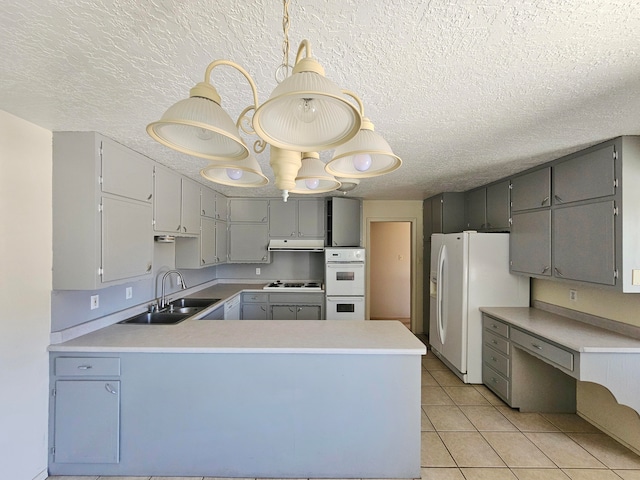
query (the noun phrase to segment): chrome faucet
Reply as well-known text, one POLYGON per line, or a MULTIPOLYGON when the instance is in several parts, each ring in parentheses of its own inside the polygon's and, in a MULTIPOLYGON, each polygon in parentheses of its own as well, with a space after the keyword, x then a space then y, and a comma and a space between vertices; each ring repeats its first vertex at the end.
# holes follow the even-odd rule
POLYGON ((181 289, 186 289, 187 287, 185 283, 184 279, 181 273, 177 270, 169 270, 163 275, 162 280, 162 287, 161 294, 160 309, 166 308, 165 287, 165 280, 171 273, 175 274, 179 277, 181 284, 181 289))

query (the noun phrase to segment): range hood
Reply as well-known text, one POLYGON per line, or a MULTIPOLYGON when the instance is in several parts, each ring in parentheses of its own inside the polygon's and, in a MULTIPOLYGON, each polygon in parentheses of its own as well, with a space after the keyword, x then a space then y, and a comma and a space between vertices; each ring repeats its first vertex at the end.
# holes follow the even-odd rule
POLYGON ((318 252, 324 251, 324 239, 273 239, 269 241, 268 251, 295 251, 318 252))

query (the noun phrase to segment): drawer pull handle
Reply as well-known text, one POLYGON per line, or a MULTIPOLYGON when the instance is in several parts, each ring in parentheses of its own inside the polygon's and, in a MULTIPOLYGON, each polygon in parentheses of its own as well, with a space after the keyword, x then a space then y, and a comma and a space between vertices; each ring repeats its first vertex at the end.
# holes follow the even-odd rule
POLYGON ((496 345, 499 343, 495 340, 496 339, 492 340, 492 344, 496 345))
POLYGON ((117 391, 108 383, 105 384, 105 389, 110 393, 114 395, 117 395, 117 391))
POLYGON ((94 368, 90 365, 81 365, 77 367, 78 369, 83 370, 88 370, 94 368))
POLYGON ((492 355, 491 359, 493 362, 497 362, 497 361, 496 357, 493 357, 492 355))
POLYGON ((497 379, 494 377, 492 377, 491 380, 494 384, 497 384, 497 379))
POLYGON ((539 350, 542 350, 543 348, 543 347, 537 344, 533 343, 531 345, 535 348, 539 350))
POLYGON ((492 328, 497 329, 498 329, 498 326, 496 324, 492 324, 492 328))
POLYGON ((549 201, 550 197, 548 196, 546 196, 541 202, 540 206, 545 206, 545 204, 549 201))

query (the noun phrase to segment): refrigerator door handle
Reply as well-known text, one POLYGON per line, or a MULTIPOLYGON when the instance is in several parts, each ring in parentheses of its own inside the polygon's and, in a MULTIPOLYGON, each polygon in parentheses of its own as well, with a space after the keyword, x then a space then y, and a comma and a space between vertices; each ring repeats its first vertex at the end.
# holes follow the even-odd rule
POLYGON ((443 314, 444 302, 443 296, 444 292, 444 276, 446 257, 446 247, 443 243, 440 248, 438 256, 437 275, 438 279, 437 286, 437 314, 436 323, 439 339, 441 344, 444 345, 445 341, 444 316, 443 314))

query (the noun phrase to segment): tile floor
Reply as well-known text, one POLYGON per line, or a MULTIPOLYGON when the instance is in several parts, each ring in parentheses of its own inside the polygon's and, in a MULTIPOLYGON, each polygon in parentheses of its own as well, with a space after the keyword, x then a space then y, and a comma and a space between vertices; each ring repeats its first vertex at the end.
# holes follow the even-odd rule
MULTIPOLYGON (((640 457, 601 432, 575 414, 553 414, 521 413, 508 407, 483 385, 465 385, 438 359, 430 351, 422 360, 422 479, 441 480, 640 480, 640 457)), ((214 480, 207 477, 134 477, 56 476, 48 480, 214 480)))

